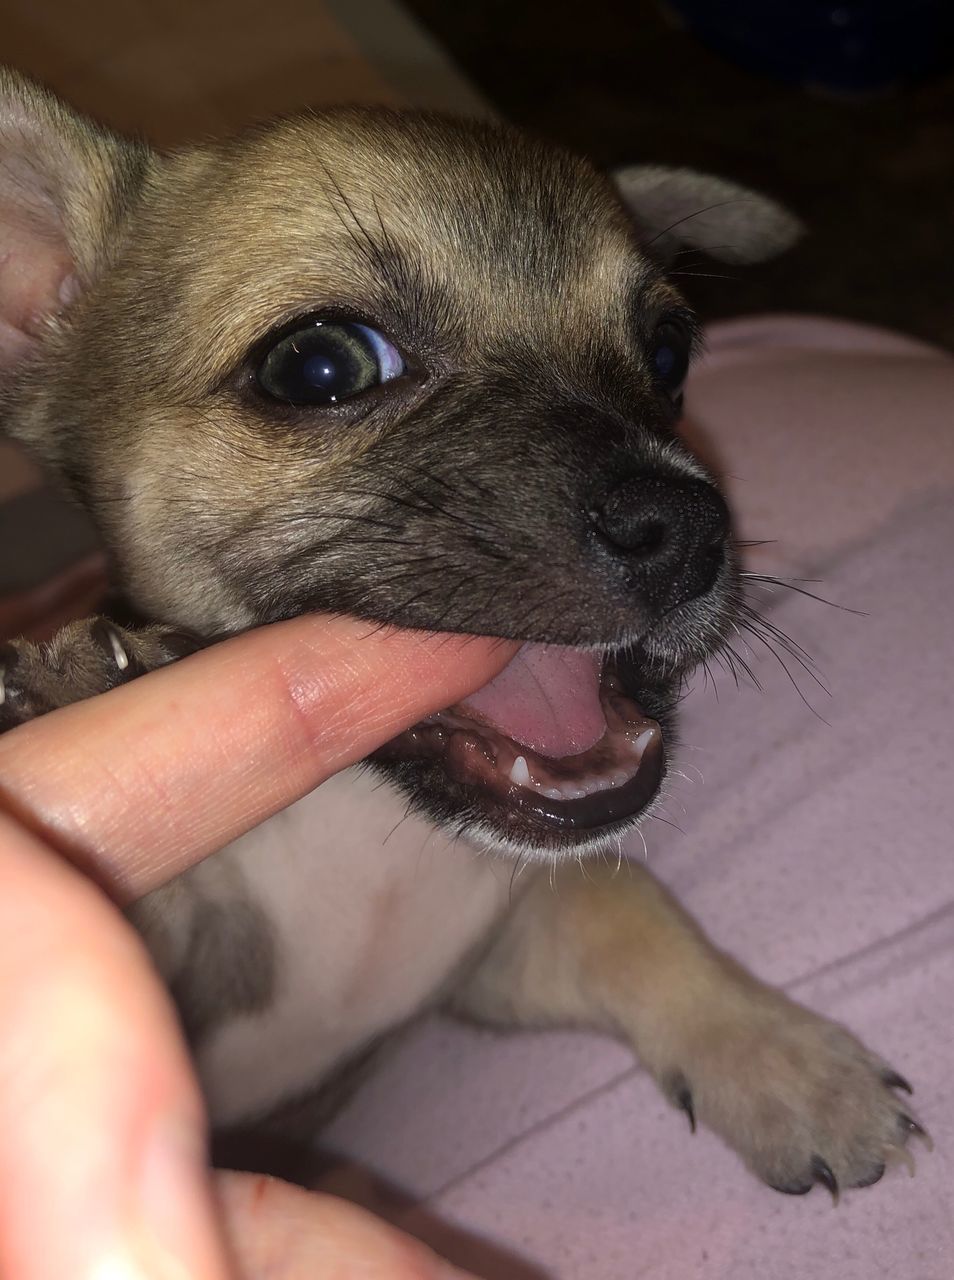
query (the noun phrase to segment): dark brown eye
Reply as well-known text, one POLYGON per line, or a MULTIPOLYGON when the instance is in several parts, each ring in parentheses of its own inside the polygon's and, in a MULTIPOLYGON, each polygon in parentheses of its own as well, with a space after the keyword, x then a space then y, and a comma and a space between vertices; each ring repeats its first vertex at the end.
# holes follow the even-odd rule
POLYGON ((259 388, 274 399, 297 405, 330 405, 349 399, 399 376, 405 372, 405 363, 400 353, 386 337, 376 329, 360 323, 315 319, 279 339, 264 356, 257 370, 259 388))
POLYGON ((677 323, 664 322, 656 328, 651 356, 652 367, 657 382, 674 400, 681 392, 688 372, 691 350, 691 338, 677 323))

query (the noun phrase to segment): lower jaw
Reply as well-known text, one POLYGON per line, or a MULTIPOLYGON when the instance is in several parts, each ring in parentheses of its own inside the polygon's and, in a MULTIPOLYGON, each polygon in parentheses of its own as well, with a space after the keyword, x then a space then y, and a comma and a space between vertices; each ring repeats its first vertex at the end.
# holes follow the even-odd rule
POLYGON ((443 821, 452 820, 509 844, 538 844, 550 850, 562 846, 579 846, 619 832, 636 821, 657 795, 665 770, 665 753, 661 726, 623 692, 616 678, 605 675, 600 697, 608 727, 599 743, 579 755, 553 759, 542 756, 453 709, 429 718, 384 746, 372 759, 379 764, 398 766, 398 780, 421 806, 443 821))
POLYGON ((560 801, 530 794, 523 788, 500 792, 485 789, 480 797, 487 812, 483 825, 493 827, 507 840, 520 839, 531 842, 537 837, 551 847, 554 843, 566 843, 569 836, 588 838, 615 833, 635 822, 657 796, 665 765, 664 752, 661 745, 652 748, 653 756, 649 773, 641 771, 632 779, 608 792, 569 801, 560 801))

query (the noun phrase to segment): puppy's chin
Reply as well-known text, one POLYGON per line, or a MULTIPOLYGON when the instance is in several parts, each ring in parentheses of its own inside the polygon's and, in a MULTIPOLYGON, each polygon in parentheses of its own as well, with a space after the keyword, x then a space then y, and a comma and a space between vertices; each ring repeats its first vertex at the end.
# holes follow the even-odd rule
POLYGON ((529 643, 493 682, 458 705, 426 718, 376 752, 369 762, 406 793, 413 807, 438 825, 490 852, 549 860, 620 847, 619 838, 649 812, 660 791, 666 769, 666 746, 671 742, 677 679, 649 680, 635 650, 608 653, 529 643))

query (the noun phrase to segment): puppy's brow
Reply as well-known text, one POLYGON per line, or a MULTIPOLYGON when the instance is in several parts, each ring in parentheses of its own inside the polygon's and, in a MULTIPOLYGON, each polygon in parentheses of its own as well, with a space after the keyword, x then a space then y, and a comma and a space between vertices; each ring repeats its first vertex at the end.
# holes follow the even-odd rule
POLYGON ((379 245, 360 219, 353 203, 348 197, 339 182, 322 159, 318 156, 318 162, 332 190, 329 194, 329 203, 352 242, 363 257, 375 266, 382 267, 382 252, 384 244, 393 249, 384 223, 376 197, 372 198, 381 233, 383 244, 379 245))
POLYGON ((460 307, 455 305, 450 292, 442 283, 424 271, 420 265, 396 249, 386 251, 381 258, 381 287, 383 310, 398 318, 411 335, 432 339, 442 335, 446 338, 458 333, 461 322, 460 307))
POLYGON ((402 250, 389 229, 382 211, 382 202, 373 191, 365 200, 374 210, 373 219, 360 215, 356 204, 325 162, 319 156, 318 161, 324 175, 328 203, 374 282, 373 309, 398 318, 411 334, 432 334, 450 329, 456 311, 449 294, 436 279, 427 275, 419 259, 402 250))
POLYGON ((668 282, 658 269, 641 256, 626 285, 626 306, 629 314, 640 328, 651 327, 664 312, 678 312, 690 325, 692 316, 683 298, 668 282))

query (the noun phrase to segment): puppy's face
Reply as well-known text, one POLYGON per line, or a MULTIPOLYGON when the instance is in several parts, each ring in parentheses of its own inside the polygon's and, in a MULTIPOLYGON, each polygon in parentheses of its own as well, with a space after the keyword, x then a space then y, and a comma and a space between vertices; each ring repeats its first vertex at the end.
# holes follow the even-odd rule
POLYGON ((164 159, 117 150, 97 162, 100 198, 71 196, 57 216, 66 229, 93 224, 102 244, 85 255, 73 245, 39 293, 71 299, 68 311, 21 355, 8 410, 15 429, 58 469, 95 515, 129 596, 146 614, 212 634, 320 609, 405 627, 517 638, 527 643, 501 677, 464 704, 430 718, 380 751, 373 761, 431 816, 498 846, 553 852, 599 846, 636 819, 660 788, 671 706, 685 672, 720 645, 732 618, 738 583, 727 508, 714 483, 673 430, 696 329, 686 306, 643 248, 638 226, 614 187, 582 161, 499 128, 373 113, 340 112, 283 123, 244 140, 164 159))

